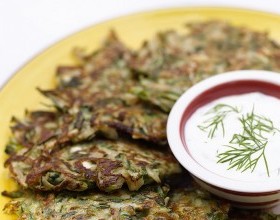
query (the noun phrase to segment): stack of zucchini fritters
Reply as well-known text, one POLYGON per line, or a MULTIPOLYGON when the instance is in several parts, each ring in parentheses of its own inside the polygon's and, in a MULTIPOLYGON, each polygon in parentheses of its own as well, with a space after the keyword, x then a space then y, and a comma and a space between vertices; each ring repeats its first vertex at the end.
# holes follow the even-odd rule
POLYGON ((241 69, 260 69, 280 71, 280 45, 268 38, 267 34, 252 31, 242 27, 234 27, 221 21, 212 21, 188 24, 186 33, 182 34, 172 31, 158 33, 153 40, 145 42, 138 51, 131 51, 120 42, 114 33, 110 33, 104 44, 94 53, 86 55, 81 51, 75 51, 80 64, 76 66, 59 67, 57 71, 57 86, 51 90, 39 90, 52 101, 54 110, 28 112, 23 120, 13 119, 12 131, 13 135, 5 150, 9 157, 5 164, 9 169, 12 176, 20 186, 20 190, 12 193, 3 192, 13 198, 5 207, 5 212, 18 214, 19 219, 30 220, 58 220, 145 219, 149 220, 186 219, 277 219, 278 217, 262 211, 245 211, 233 210, 228 203, 217 199, 192 184, 188 175, 178 164, 169 149, 166 138, 166 122, 170 109, 178 97, 189 87, 199 81, 214 74, 241 69))

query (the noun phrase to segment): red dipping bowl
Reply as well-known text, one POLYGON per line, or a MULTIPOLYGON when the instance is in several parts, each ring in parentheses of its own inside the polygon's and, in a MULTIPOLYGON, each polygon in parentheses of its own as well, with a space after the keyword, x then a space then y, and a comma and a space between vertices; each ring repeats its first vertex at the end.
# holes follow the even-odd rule
MULTIPOLYGON (((197 162, 189 150, 185 135, 185 126, 188 120, 197 109, 217 99, 232 95, 237 95, 255 92, 259 92, 280 99, 280 74, 268 71, 254 70, 243 70, 241 71, 235 71, 217 75, 202 81, 189 89, 177 100, 170 113, 167 125, 167 135, 169 144, 173 153, 182 166, 186 168, 192 175, 198 184, 210 192, 231 202, 236 206, 248 208, 265 208, 277 205, 280 201, 280 176, 272 179, 266 178, 261 178, 258 180, 252 180, 245 181, 234 178, 230 178, 217 174, 215 170, 211 170, 197 162)), ((279 156, 279 168, 280 166, 280 154, 279 156)), ((279 115, 280 118, 280 110, 279 115)))

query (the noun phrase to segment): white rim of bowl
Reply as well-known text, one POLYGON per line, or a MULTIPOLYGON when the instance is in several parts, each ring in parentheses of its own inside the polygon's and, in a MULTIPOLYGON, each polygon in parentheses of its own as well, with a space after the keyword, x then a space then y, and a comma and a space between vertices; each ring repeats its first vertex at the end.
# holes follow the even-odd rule
POLYGON ((240 181, 226 178, 218 175, 204 168, 193 159, 187 152, 181 140, 180 129, 180 124, 185 110, 198 95, 216 86, 233 81, 245 80, 249 80, 265 82, 280 86, 280 74, 274 72, 259 70, 241 70, 239 71, 235 71, 224 73, 210 77, 198 83, 190 88, 184 93, 181 96, 174 105, 169 115, 167 125, 167 136, 170 147, 174 155, 181 165, 198 178, 211 185, 224 189, 238 192, 251 193, 262 193, 274 191, 280 191, 280 179, 257 181, 240 181))

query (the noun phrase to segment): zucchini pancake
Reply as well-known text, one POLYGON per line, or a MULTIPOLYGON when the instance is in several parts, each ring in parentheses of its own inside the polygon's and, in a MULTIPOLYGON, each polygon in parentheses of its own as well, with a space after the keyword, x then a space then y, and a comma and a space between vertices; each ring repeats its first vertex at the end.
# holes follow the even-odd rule
POLYGON ((28 150, 24 149, 11 156, 6 163, 9 167, 12 175, 22 187, 46 191, 60 191, 65 189, 73 191, 83 191, 97 186, 101 190, 107 192, 122 188, 125 182, 131 192, 137 190, 142 186, 149 183, 154 182, 160 183, 163 177, 180 172, 181 168, 173 157, 169 152, 157 151, 131 141, 118 139, 118 141, 93 139, 89 142, 65 146, 62 148, 54 150, 52 140, 38 146, 36 145, 28 150))
POLYGON ((227 71, 245 69, 260 69, 280 72, 280 44, 270 39, 267 33, 257 32, 244 27, 237 27, 221 21, 195 22, 186 25, 186 33, 179 33, 174 30, 168 30, 157 34, 152 39, 145 41, 140 49, 133 51, 120 42, 114 32, 110 33, 99 49, 90 54, 86 54, 81 50, 75 50, 79 66, 58 66, 56 76, 57 86, 48 90, 38 89, 40 93, 50 99, 53 104, 48 111, 27 111, 23 119, 13 118, 11 122, 12 135, 5 151, 9 157, 4 164, 10 170, 11 176, 19 185, 19 191, 2 193, 12 198, 4 209, 6 213, 17 215, 19 220, 98 220, 117 219, 176 220, 183 219, 196 220, 253 219, 259 220, 280 219, 280 217, 263 210, 254 211, 232 208, 230 204, 211 195, 193 183, 188 173, 182 169, 172 154, 167 143, 166 126, 168 115, 174 103, 184 91, 204 78, 227 71))

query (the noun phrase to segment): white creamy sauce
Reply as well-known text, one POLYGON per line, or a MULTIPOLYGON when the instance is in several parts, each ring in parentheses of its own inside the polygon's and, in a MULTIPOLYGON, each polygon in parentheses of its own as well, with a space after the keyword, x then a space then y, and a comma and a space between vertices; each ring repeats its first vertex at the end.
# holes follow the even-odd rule
POLYGON ((280 99, 260 93, 255 92, 239 95, 229 96, 218 99, 199 108, 191 117, 187 122, 185 126, 185 132, 186 142, 192 156, 200 165, 217 174, 228 178, 246 181, 251 181, 260 180, 260 178, 279 179, 280 175, 280 99), (272 121, 275 128, 279 129, 269 133, 263 133, 267 140, 267 144, 264 151, 266 158, 269 171, 269 177, 267 173, 264 159, 260 158, 253 172, 249 169, 243 172, 235 168, 229 169, 229 163, 216 163, 219 159, 218 154, 229 150, 228 145, 238 147, 238 144, 230 144, 234 134, 243 134, 244 129, 239 119, 247 114, 253 111, 255 115, 257 115, 268 118, 272 121), (205 125, 205 121, 215 114, 205 114, 219 104, 224 104, 235 107, 240 111, 236 112, 232 112, 227 114, 223 121, 224 129, 224 135, 221 125, 218 126, 214 135, 212 138, 208 136, 209 133, 207 129, 203 131, 197 126, 205 125))

